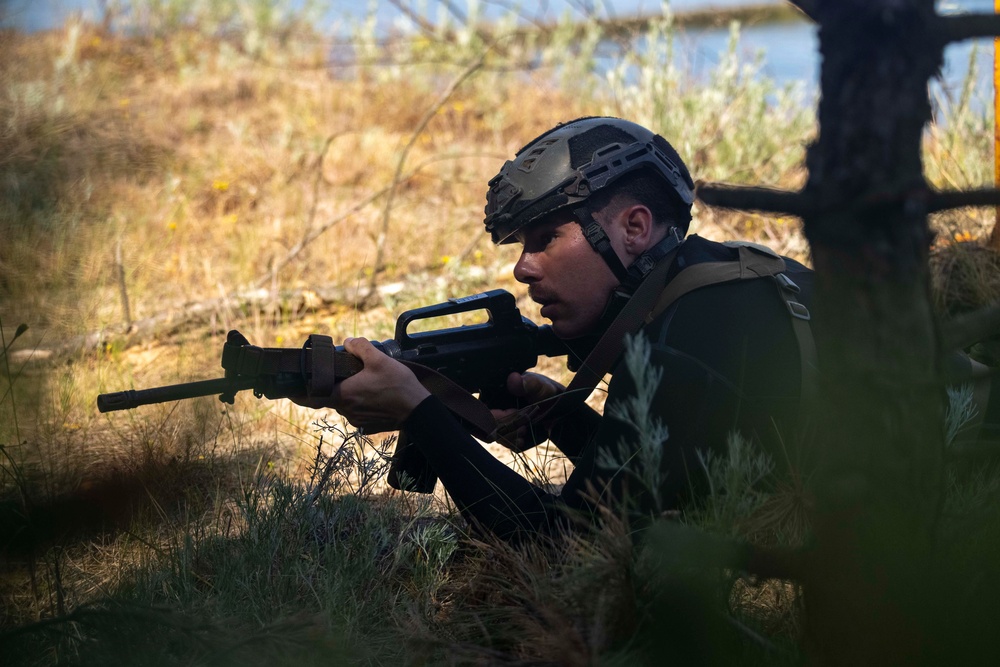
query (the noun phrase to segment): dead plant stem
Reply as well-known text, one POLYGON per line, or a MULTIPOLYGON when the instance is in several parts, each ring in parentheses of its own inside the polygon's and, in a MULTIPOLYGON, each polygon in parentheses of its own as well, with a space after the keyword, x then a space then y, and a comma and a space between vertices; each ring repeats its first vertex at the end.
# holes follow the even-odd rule
POLYGON ((451 97, 461 84, 465 81, 482 66, 487 55, 494 46, 495 42, 486 46, 473 61, 468 64, 450 83, 431 107, 427 110, 401 152, 396 167, 393 179, 389 187, 383 214, 381 227, 376 242, 376 255, 371 276, 364 300, 366 301, 376 292, 378 276, 383 267, 395 192, 402 179, 403 169, 409 152, 430 121, 451 97))

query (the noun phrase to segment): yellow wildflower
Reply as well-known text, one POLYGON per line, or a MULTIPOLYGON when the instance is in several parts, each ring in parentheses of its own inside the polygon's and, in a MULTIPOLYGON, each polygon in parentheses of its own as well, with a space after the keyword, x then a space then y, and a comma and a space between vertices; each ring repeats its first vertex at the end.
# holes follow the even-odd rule
POLYGON ((220 180, 218 179, 213 181, 212 187, 216 190, 221 192, 225 192, 229 189, 230 183, 225 180, 220 180))

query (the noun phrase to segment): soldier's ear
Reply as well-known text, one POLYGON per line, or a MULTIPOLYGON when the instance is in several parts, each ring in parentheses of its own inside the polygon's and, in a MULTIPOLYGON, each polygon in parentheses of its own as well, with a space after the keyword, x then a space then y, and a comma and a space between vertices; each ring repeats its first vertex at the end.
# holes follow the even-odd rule
POLYGON ((634 204, 627 207, 622 211, 621 222, 624 227, 624 239, 627 252, 637 256, 643 253, 656 242, 655 236, 655 222, 652 213, 649 208, 641 204, 634 204))

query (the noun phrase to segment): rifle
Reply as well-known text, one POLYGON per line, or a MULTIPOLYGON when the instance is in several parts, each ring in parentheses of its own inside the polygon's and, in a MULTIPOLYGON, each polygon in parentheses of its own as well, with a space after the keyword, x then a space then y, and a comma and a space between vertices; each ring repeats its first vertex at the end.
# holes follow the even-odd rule
MULTIPOLYGON (((513 295, 501 288, 403 312, 396 321, 394 338, 372 344, 382 352, 407 364, 426 385, 447 389, 438 379, 443 376, 469 394, 476 393, 491 408, 509 407, 514 403, 505 386, 510 372, 523 372, 537 364, 539 355, 560 356, 569 352, 547 325, 541 327, 521 315, 513 295), (487 322, 411 334, 409 328, 415 321, 483 310, 487 313, 487 322)), ((98 395, 97 404, 100 413, 131 409, 139 406, 217 394, 221 401, 233 404, 238 391, 252 390, 255 396, 271 399, 310 396, 328 396, 334 384, 362 370, 362 362, 324 335, 311 334, 302 348, 262 348, 252 345, 238 330, 229 331, 222 355, 224 378, 98 395)), ((401 437, 392 459, 388 480, 390 486, 431 493, 437 479, 416 447, 401 437)))

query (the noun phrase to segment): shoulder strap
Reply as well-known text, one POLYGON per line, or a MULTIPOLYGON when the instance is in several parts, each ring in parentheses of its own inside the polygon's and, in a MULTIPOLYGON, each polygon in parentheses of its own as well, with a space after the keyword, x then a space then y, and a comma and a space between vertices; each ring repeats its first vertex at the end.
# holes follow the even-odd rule
POLYGON ((811 328, 811 315, 807 307, 797 300, 800 289, 785 273, 775 275, 775 283, 778 288, 779 295, 785 304, 791 317, 792 328, 798 344, 800 361, 800 408, 808 409, 818 393, 818 358, 815 342, 811 328))
POLYGON ((810 325, 811 315, 807 307, 798 300, 800 289, 784 272, 786 267, 783 258, 764 246, 748 242, 734 241, 723 245, 738 248, 738 261, 707 262, 693 265, 683 270, 666 286, 659 300, 646 319, 647 324, 661 314, 682 296, 698 288, 725 282, 763 277, 772 277, 779 294, 791 317, 792 328, 798 344, 800 360, 800 406, 805 407, 813 400, 818 387, 818 365, 816 348, 810 325))
POLYGON ((759 245, 741 242, 729 242, 722 245, 738 248, 738 261, 722 261, 698 263, 685 268, 673 278, 662 292, 659 299, 654 307, 644 319, 647 324, 657 317, 682 296, 694 290, 710 285, 738 280, 778 275, 785 270, 784 260, 771 250, 759 245))

